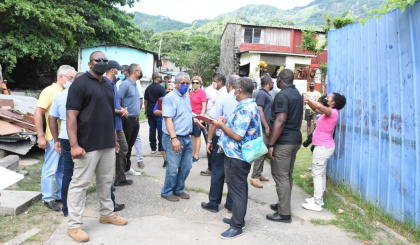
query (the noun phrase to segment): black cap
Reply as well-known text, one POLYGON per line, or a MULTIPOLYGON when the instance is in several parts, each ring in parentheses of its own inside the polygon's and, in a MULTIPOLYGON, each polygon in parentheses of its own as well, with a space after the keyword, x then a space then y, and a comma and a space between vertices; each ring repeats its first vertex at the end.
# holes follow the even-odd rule
POLYGON ((108 63, 107 70, 114 69, 123 70, 126 69, 117 62, 118 61, 113 60, 109 60, 108 63))

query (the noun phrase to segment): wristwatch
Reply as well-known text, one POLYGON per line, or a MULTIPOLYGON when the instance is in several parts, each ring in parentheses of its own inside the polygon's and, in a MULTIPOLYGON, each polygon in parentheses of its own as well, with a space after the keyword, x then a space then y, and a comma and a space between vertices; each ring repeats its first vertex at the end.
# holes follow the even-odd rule
POLYGON ((266 144, 266 147, 269 148, 273 147, 275 145, 266 144))

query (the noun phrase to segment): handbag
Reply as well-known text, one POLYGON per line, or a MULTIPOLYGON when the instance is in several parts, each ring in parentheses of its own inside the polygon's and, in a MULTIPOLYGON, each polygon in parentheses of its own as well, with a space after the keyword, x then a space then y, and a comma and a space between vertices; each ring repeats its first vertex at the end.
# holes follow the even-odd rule
POLYGON ((259 117, 260 136, 257 138, 253 140, 247 142, 242 145, 242 160, 243 160, 250 163, 254 161, 257 158, 264 155, 268 152, 268 150, 264 142, 263 141, 263 134, 261 122, 260 118, 259 117))

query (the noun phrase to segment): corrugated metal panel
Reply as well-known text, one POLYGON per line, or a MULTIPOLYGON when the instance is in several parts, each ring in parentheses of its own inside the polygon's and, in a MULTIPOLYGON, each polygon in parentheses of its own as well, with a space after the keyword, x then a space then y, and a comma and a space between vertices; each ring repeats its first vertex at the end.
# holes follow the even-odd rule
POLYGON ((329 162, 328 175, 335 181, 349 186, 366 200, 382 208, 399 220, 414 219, 419 226, 420 222, 420 87, 420 2, 402 12, 397 9, 383 17, 363 25, 356 24, 329 32, 328 41, 328 91, 342 93, 347 97, 347 105, 340 113, 340 117, 336 132, 337 151, 329 162))

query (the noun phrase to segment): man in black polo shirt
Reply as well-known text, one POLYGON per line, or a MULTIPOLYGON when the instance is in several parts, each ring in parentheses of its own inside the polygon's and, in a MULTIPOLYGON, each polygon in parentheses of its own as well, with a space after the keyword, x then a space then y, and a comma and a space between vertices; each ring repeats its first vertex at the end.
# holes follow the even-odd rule
MULTIPOLYGON (((152 78, 153 82, 146 88, 145 93, 144 102, 146 110, 146 114, 148 119, 149 129, 149 141, 152 153, 152 154, 156 154, 157 143, 156 141, 157 121, 158 117, 153 114, 153 109, 159 98, 166 96, 165 88, 159 84, 163 81, 161 76, 158 72, 152 73, 152 78)), ((159 146, 158 150, 162 152, 161 146, 161 142, 159 142, 159 146)))
MULTIPOLYGON (((263 140, 266 145, 269 139, 270 131, 269 125, 271 117, 272 99, 269 93, 274 87, 274 83, 271 77, 266 73, 261 80, 261 84, 262 88, 261 88, 256 96, 256 103, 258 107, 261 118, 261 123, 263 127, 263 140)), ((264 163, 266 155, 257 158, 254 162, 253 171, 250 180, 251 184, 255 187, 260 188, 264 188, 260 181, 268 181, 269 179, 262 175, 264 163)))
POLYGON ((81 229, 83 212, 86 201, 86 192, 92 179, 94 172, 96 175, 96 188, 100 203, 100 223, 110 223, 116 225, 123 225, 127 224, 128 220, 117 216, 113 213, 114 207, 111 197, 110 189, 115 175, 115 152, 119 152, 119 146, 116 140, 114 102, 114 91, 112 86, 102 78, 107 68, 108 61, 105 55, 101 51, 97 51, 90 54, 89 65, 90 70, 75 80, 69 89, 66 107, 67 123, 67 129, 71 150, 71 154, 74 160, 74 171, 68 193, 68 224, 69 228, 67 232, 76 242, 84 242, 89 240, 88 234, 81 229))
POLYGON ((303 99, 293 83, 294 77, 294 72, 288 69, 284 69, 280 73, 277 80, 277 85, 281 90, 276 96, 273 102, 272 108, 270 128, 271 128, 271 136, 267 145, 268 151, 268 155, 271 160, 271 170, 273 178, 276 184, 276 189, 278 197, 278 203, 269 205, 276 213, 265 216, 268 220, 288 223, 292 223, 291 214, 291 194, 293 183, 292 175, 296 156, 302 142, 302 136, 300 131, 303 114, 303 99))

